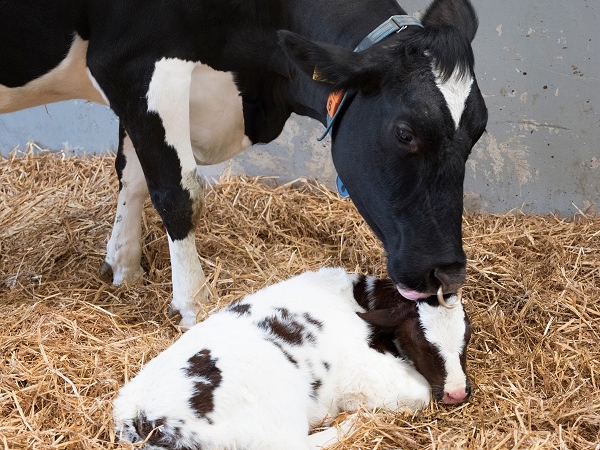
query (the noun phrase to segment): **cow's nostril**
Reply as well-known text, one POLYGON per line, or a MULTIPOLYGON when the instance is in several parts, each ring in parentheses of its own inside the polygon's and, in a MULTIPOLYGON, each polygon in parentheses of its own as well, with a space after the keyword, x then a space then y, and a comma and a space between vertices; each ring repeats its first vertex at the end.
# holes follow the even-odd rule
POLYGON ((444 293, 454 293, 464 284, 466 277, 466 273, 464 265, 454 264, 449 266, 439 267, 433 270, 433 276, 439 283, 442 288, 444 293))

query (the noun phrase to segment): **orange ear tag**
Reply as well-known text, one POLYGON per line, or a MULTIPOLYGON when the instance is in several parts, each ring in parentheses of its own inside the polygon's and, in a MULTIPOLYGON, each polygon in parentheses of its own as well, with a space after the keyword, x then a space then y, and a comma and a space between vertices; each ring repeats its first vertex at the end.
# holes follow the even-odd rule
POLYGON ((339 107, 343 97, 343 91, 337 91, 329 94, 327 102, 327 110, 329 117, 333 118, 336 112, 339 107))

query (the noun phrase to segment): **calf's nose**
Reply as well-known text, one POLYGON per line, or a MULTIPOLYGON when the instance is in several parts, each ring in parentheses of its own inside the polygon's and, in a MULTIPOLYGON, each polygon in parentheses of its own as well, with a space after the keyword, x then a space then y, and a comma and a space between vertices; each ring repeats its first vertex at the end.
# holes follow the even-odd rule
POLYGON ((469 393, 464 389, 457 389, 449 391, 445 391, 443 397, 442 402, 446 404, 457 404, 462 402, 468 397, 469 393))

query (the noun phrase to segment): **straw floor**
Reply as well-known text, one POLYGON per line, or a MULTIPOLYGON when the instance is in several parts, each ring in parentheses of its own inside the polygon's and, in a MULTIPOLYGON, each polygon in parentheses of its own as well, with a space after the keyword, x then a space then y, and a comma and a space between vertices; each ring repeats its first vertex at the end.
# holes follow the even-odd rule
MULTIPOLYGON (((114 444, 110 405, 120 385, 137 373, 141 366, 176 339, 180 332, 166 313, 171 291, 167 240, 156 213, 147 203, 143 224, 143 266, 147 273, 135 286, 113 286, 98 276, 113 219, 117 188, 112 157, 70 159, 49 154, 30 156, 0 160, 0 449, 129 449, 127 444, 114 444)), ((435 405, 412 416, 382 411, 362 411, 361 427, 334 449, 593 449, 600 449, 600 218, 580 216, 572 220, 518 214, 464 216, 464 245, 469 258, 464 298, 475 329, 467 365, 473 381, 473 395, 467 403, 456 407, 435 405)), ((207 194, 206 207, 197 231, 197 245, 215 295, 205 314, 249 292, 302 271, 332 264, 383 276, 386 264, 381 247, 349 202, 312 183, 277 187, 260 179, 224 178, 207 194)))

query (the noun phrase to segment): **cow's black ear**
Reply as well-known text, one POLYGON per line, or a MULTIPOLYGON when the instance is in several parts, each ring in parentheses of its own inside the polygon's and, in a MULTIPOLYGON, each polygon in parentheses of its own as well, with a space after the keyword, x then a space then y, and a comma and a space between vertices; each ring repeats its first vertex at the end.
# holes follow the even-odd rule
POLYGON ((452 28, 456 29, 472 43, 478 28, 478 20, 477 15, 472 5, 469 0, 434 0, 425 13, 422 19, 422 23, 426 29, 430 29, 434 30, 444 28, 452 28))
POLYGON ((351 50, 341 47, 323 43, 316 43, 297 34, 286 30, 278 31, 280 45, 288 56, 298 68, 318 82, 330 84, 333 90, 348 89, 353 89, 365 92, 372 92, 378 90, 381 83, 383 68, 372 59, 368 51, 355 53, 351 50))

